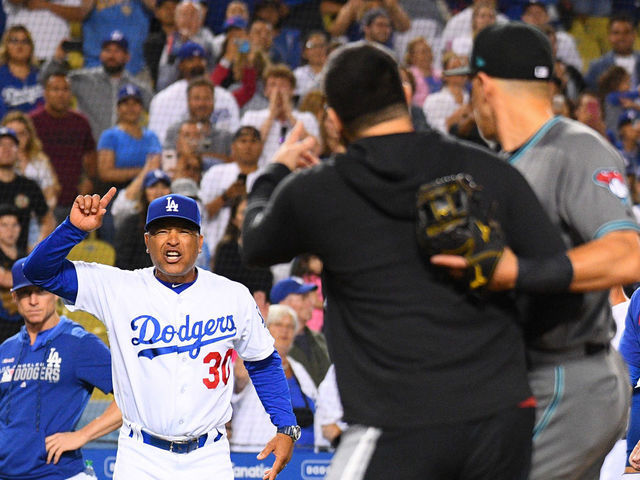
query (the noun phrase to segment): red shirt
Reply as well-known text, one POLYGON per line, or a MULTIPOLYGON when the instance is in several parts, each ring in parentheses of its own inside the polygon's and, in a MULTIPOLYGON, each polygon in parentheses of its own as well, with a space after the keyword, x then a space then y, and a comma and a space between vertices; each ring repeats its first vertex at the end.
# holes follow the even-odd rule
POLYGON ((43 145, 43 150, 48 156, 58 176, 62 189, 57 203, 62 206, 71 206, 77 194, 77 188, 83 169, 82 159, 85 154, 96 150, 96 144, 92 134, 90 126, 85 116, 75 111, 69 111, 64 117, 53 117, 42 106, 30 114, 39 137, 43 145))

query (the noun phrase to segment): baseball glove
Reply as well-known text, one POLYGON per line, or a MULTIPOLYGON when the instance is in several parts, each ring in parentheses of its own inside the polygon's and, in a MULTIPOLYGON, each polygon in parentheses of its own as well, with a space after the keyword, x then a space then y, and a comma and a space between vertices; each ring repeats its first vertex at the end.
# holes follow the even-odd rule
POLYGON ((489 208, 481 202, 481 189, 469 174, 460 174, 444 177, 421 186, 417 194, 417 238, 421 251, 427 260, 435 254, 459 255, 465 257, 469 263, 469 267, 461 280, 464 287, 472 291, 477 291, 488 284, 505 247, 503 231, 498 223, 492 218, 493 208, 489 208))

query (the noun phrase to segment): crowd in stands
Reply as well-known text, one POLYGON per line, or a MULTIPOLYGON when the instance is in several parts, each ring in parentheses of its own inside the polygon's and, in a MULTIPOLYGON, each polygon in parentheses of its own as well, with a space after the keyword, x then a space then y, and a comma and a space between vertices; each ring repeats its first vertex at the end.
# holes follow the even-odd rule
MULTIPOLYGON (((115 247, 117 267, 131 269, 151 266, 143 241, 146 208, 153 199, 172 192, 195 198, 201 207, 205 245, 197 265, 241 282, 251 291, 276 342, 290 386, 293 405, 304 421, 301 445, 330 448, 344 427, 328 351, 323 334, 322 263, 310 254, 270 269, 252 269, 241 263, 241 232, 247 195, 260 172, 297 122, 319 141, 317 154, 324 160, 345 149, 328 114, 321 90, 321 72, 330 52, 344 43, 363 40, 383 45, 398 59, 415 130, 435 129, 498 151, 501 146, 485 142, 474 123, 467 76, 446 73, 467 63, 475 35, 490 24, 517 19, 540 28, 551 40, 555 57, 553 104, 556 114, 576 118, 607 137, 624 158, 634 201, 640 204, 640 43, 637 24, 640 10, 633 2, 618 0, 160 0, 2 0, 6 23, 0 46, 0 342, 15 333, 21 324, 8 294, 11 284, 10 267, 65 218, 77 194, 104 193, 113 184, 119 191, 97 236, 115 247)), ((262 424, 255 421, 260 404, 240 360, 235 364, 236 384, 232 447, 240 450, 255 449, 274 433, 264 411, 262 424)))

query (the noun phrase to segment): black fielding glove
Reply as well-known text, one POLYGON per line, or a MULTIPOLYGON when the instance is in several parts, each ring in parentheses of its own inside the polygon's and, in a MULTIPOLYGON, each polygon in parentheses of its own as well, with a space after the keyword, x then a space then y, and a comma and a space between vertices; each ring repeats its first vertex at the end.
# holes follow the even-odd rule
POLYGON ((417 194, 417 220, 416 231, 418 243, 426 261, 435 254, 459 255, 466 258, 470 265, 461 281, 467 290, 476 291, 483 289, 490 281, 496 266, 503 252, 505 245, 504 235, 498 222, 492 218, 494 208, 488 208, 481 203, 481 187, 476 184, 470 175, 461 173, 456 175, 443 177, 421 186, 417 194))

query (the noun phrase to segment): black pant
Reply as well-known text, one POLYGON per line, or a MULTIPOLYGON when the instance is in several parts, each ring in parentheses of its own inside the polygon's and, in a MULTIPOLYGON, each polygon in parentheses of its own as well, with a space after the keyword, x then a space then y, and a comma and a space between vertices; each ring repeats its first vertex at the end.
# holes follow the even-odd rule
POLYGON ((355 426, 353 431, 345 434, 331 467, 332 473, 345 480, 387 480, 391 479, 414 480, 526 480, 529 473, 532 449, 532 431, 535 419, 535 409, 514 407, 483 419, 451 425, 434 426, 411 429, 382 429, 374 442, 375 446, 371 454, 356 460, 357 453, 367 449, 362 444, 372 437, 372 427, 355 426), (360 469, 353 469, 354 465, 347 466, 349 460, 360 465, 360 469))

